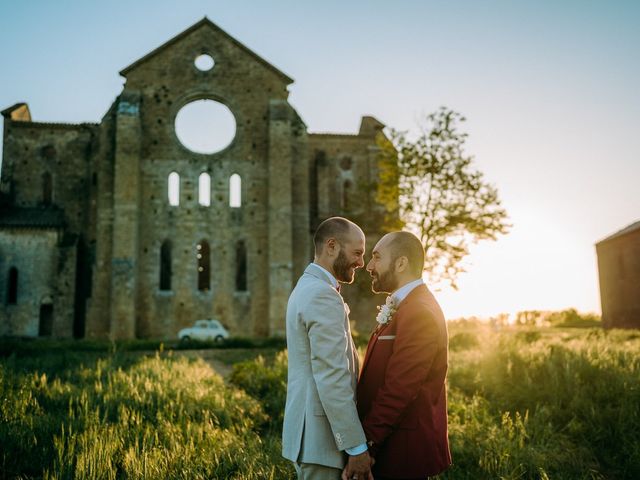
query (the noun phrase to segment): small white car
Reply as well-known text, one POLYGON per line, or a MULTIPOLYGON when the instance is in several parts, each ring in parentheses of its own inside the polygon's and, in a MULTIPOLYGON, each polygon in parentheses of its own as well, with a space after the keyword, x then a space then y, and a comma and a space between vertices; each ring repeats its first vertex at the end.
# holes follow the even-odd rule
POLYGON ((194 325, 194 326, 182 329, 178 333, 178 337, 181 341, 186 342, 193 340, 204 341, 212 340, 219 343, 230 337, 229 333, 219 321, 215 319, 206 319, 204 320, 197 320, 194 325))

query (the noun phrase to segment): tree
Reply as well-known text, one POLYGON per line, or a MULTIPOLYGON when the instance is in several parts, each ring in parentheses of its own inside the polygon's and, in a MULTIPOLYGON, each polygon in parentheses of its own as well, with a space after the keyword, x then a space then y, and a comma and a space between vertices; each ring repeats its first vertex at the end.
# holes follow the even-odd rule
POLYGON ((465 270, 462 261, 469 253, 469 246, 483 240, 496 240, 498 235, 508 233, 509 227, 506 211, 502 207, 496 188, 484 180, 482 173, 474 168, 471 157, 464 150, 467 134, 458 130, 465 120, 463 116, 443 106, 437 111, 427 116, 420 125, 420 132, 415 140, 410 140, 405 133, 391 129, 389 137, 380 134, 378 141, 380 152, 378 167, 380 180, 376 189, 376 199, 386 207, 385 231, 395 230, 400 225, 419 236, 424 246, 426 255, 425 268, 432 282, 445 282, 456 288, 456 277, 465 270), (397 212, 402 223, 397 223, 397 212))

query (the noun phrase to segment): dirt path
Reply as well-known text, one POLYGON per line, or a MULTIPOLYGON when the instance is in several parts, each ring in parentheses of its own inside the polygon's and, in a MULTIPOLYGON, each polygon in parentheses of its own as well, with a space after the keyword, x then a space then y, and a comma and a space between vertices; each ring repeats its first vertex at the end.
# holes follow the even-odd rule
POLYGON ((206 362, 219 374, 226 380, 232 371, 233 367, 234 366, 226 364, 216 357, 217 351, 210 349, 202 349, 198 350, 174 350, 172 354, 175 357, 185 357, 191 359, 201 358, 206 362))

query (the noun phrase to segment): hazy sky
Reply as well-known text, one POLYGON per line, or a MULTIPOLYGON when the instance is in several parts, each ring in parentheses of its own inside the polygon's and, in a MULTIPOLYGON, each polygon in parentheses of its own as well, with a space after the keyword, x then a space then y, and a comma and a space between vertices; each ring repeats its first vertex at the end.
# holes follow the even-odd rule
POLYGON ((509 236, 474 248, 458 292, 443 290, 439 296, 447 317, 490 314, 528 309, 558 309, 573 306, 585 311, 600 311, 595 242, 640 218, 640 2, 636 1, 329 1, 86 1, 0 1, 0 109, 26 100, 36 121, 98 122, 119 93, 123 83, 119 71, 205 16, 294 79, 289 99, 312 131, 355 133, 362 115, 372 114, 390 127, 412 130, 420 116, 445 104, 467 116, 468 149, 488 180, 496 185, 514 226, 509 236))

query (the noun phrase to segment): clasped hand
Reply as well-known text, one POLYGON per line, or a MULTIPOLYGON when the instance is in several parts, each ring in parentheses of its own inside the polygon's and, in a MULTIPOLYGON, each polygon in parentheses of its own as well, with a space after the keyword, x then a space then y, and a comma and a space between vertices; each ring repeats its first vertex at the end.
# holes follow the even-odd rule
POLYGON ((347 464, 343 470, 341 478, 343 480, 374 480, 374 478, 371 469, 375 461, 369 454, 367 450, 361 454, 350 456, 347 464))

